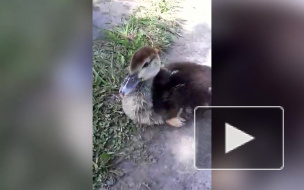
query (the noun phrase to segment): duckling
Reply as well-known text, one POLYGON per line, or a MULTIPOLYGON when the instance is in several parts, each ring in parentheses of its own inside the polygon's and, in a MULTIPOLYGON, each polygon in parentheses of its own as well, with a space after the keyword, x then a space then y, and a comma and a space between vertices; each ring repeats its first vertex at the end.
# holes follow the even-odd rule
POLYGON ((211 70, 209 66, 204 66, 189 62, 182 62, 172 63, 162 67, 159 55, 157 50, 151 47, 145 46, 136 51, 132 58, 130 69, 130 73, 124 81, 120 89, 120 94, 123 96, 122 101, 123 109, 127 116, 138 123, 147 124, 159 124, 166 123, 171 126, 178 127, 184 125, 185 119, 181 115, 186 112, 191 113, 196 106, 207 105, 211 104, 211 70))
POLYGON ((151 125, 156 125, 163 124, 164 122, 163 118, 159 115, 155 113, 153 109, 152 96, 152 91, 153 79, 159 71, 161 66, 160 58, 158 54, 158 50, 153 48, 147 47, 142 47, 133 55, 129 69, 129 75, 125 79, 121 86, 119 92, 122 98, 122 107, 125 114, 132 120, 136 123, 140 124, 151 125))

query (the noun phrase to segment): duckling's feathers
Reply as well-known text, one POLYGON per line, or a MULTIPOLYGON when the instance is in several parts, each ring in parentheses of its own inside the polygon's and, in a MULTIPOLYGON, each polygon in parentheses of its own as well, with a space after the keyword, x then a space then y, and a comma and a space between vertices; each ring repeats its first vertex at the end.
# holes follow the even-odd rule
POLYGON ((202 106, 211 103, 211 95, 209 89, 211 86, 211 69, 210 67, 187 62, 182 62, 178 63, 173 63, 169 65, 162 69, 154 79, 153 84, 152 92, 153 98, 153 106, 156 112, 170 112, 170 110, 194 108, 197 106, 202 106))
POLYGON ((195 63, 187 62, 176 62, 178 63, 173 63, 166 66, 165 68, 171 71, 170 77, 171 81, 175 81, 176 83, 180 82, 184 82, 189 83, 193 85, 202 85, 207 88, 211 87, 211 68, 208 66, 203 65, 199 65, 195 63))

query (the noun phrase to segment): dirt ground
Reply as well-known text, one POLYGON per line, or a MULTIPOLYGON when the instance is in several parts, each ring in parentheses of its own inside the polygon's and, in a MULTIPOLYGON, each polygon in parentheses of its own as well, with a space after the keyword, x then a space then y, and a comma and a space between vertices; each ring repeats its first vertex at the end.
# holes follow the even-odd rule
MULTIPOLYGON (((155 162, 142 164, 131 161, 124 161, 118 166, 126 173, 111 189, 119 189, 166 190, 174 189, 175 190, 206 190, 211 189, 211 171, 200 171, 195 169, 193 160, 194 150, 194 141, 193 122, 189 122, 187 125, 181 128, 176 128, 165 126, 150 127, 143 132, 142 137, 146 145, 148 152, 155 158, 155 162)), ((168 53, 163 59, 167 63, 175 61, 192 61, 201 64, 211 66, 211 0, 198 1, 196 0, 181 0, 181 9, 177 16, 185 21, 183 25, 182 36, 173 44, 168 53)), ((137 6, 137 0, 113 0, 109 3, 104 0, 97 0, 93 2, 93 39, 100 37, 99 28, 109 28, 114 25, 121 23, 122 18, 132 12, 137 6)), ((205 144, 210 143, 210 117, 200 119, 201 129, 206 140, 205 144)), ((205 162, 210 162, 210 149, 206 151, 206 157, 205 162)))

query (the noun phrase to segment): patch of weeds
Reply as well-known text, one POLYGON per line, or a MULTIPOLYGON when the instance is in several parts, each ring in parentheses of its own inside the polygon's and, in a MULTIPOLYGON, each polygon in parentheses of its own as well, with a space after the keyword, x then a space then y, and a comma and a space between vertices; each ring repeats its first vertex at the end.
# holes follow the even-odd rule
MULTIPOLYGON (((162 7, 158 14, 144 14, 150 11, 140 10, 128 18, 125 23, 111 30, 106 30, 104 39, 93 41, 93 130, 94 134, 93 139, 93 189, 102 186, 110 186, 114 184, 116 179, 124 174, 116 168, 117 163, 123 159, 128 158, 132 158, 132 154, 137 156, 146 155, 145 151, 142 152, 130 151, 129 147, 132 147, 132 138, 138 133, 138 129, 123 112, 120 99, 118 95, 118 90, 123 79, 127 74, 127 68, 130 62, 132 56, 136 50, 143 46, 148 45, 162 50, 166 50, 174 40, 177 32, 178 24, 172 20, 168 20, 160 16, 165 12, 171 11, 166 8, 165 0, 157 0, 158 4, 148 9, 149 10, 158 9, 162 7)), ((144 146, 134 147, 139 150, 144 146)), ((154 158, 147 156, 149 161, 154 158)))

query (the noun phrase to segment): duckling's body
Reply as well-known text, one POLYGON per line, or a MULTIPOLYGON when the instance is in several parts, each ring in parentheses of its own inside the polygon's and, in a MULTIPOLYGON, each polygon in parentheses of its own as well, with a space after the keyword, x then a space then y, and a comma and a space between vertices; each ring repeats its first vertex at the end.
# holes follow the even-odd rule
POLYGON ((122 104, 123 110, 128 117, 135 122, 140 124, 151 125, 157 125, 162 124, 165 122, 164 121, 160 115, 156 114, 154 110, 153 109, 151 86, 152 86, 152 81, 148 82, 150 83, 142 84, 136 88, 137 89, 122 99, 122 104))
POLYGON ((204 66, 189 62, 181 62, 179 63, 174 63, 170 64, 163 69, 161 69, 154 79, 152 90, 153 110, 158 114, 162 116, 164 120, 168 120, 174 118, 187 114, 191 114, 196 106, 205 106, 211 104, 211 95, 210 91, 211 85, 211 70, 209 66, 204 66))
POLYGON ((133 57, 130 68, 130 74, 125 80, 120 90, 123 97, 122 101, 123 109, 127 116, 137 123, 152 125, 166 123, 172 126, 179 127, 183 125, 184 119, 179 116, 184 113, 191 114, 196 106, 209 105, 211 101, 211 71, 210 67, 199 65, 198 64, 185 62, 168 64, 166 67, 161 67, 158 53, 155 49, 148 47, 143 47, 136 52, 133 57))

